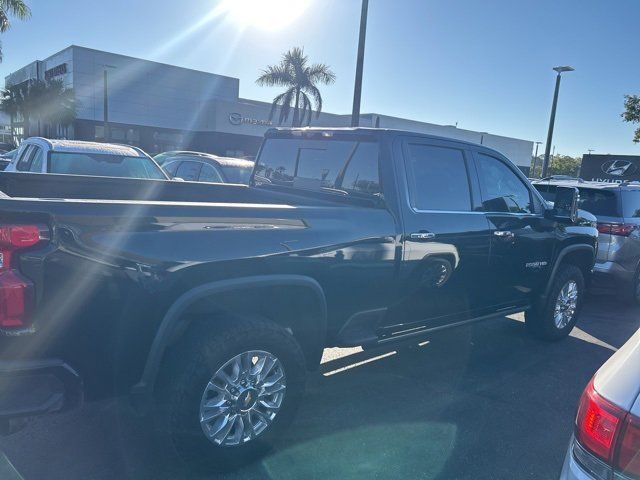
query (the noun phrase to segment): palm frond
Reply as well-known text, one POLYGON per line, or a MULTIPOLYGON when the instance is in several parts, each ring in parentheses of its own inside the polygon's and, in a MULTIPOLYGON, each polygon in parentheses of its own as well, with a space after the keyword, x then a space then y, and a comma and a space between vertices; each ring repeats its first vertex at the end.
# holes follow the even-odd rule
POLYGON ((273 66, 269 66, 263 70, 261 74, 256 81, 257 84, 261 86, 290 86, 293 82, 293 78, 290 71, 284 65, 277 65, 273 66))
POLYGON ((312 107, 311 100, 305 92, 300 93, 302 99, 302 103, 300 121, 299 120, 300 126, 305 125, 309 126, 311 122, 312 112, 312 107))
POLYGON ((4 10, 0 8, 0 32, 4 32, 8 30, 10 27, 10 22, 8 16, 4 10))
POLYGON ((27 4, 22 0, 0 0, 0 9, 9 14, 21 20, 29 19, 31 15, 31 11, 27 4))
POLYGON ((272 103, 269 115, 269 121, 271 121, 272 120, 276 110, 278 106, 280 106, 287 93, 288 92, 284 92, 284 93, 277 95, 272 101, 272 103))
POLYGON ((315 64, 308 68, 307 72, 307 76, 311 84, 321 83, 322 84, 333 84, 336 79, 335 73, 331 70, 329 66, 325 64, 315 64))
POLYGON ((319 90, 316 86, 312 85, 306 87, 306 89, 312 96, 315 102, 316 118, 318 118, 322 109, 322 99, 321 94, 319 90))
POLYGON ((279 119, 279 123, 280 125, 288 120, 291 110, 293 99, 295 92, 295 88, 291 87, 285 92, 281 103, 281 107, 279 119))

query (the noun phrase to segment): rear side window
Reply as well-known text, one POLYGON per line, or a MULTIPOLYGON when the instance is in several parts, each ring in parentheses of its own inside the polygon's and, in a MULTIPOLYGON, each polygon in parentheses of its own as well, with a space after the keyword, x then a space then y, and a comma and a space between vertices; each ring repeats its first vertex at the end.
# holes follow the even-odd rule
POLYGON ((626 218, 640 218, 640 191, 633 191, 625 190, 621 192, 622 194, 622 202, 623 216, 626 218))
POLYGON ((597 216, 620 216, 616 194, 612 191, 584 188, 579 188, 579 198, 578 207, 591 213, 597 216))
POLYGON ((16 171, 28 171, 29 169, 31 158, 33 151, 33 146, 28 144, 21 153, 16 165, 16 171))
POLYGON ((254 178, 256 185, 277 185, 312 190, 338 191, 358 195, 373 195, 381 192, 378 169, 379 148, 377 142, 357 140, 323 139, 324 140, 290 138, 274 138, 266 140, 257 161, 254 178))
POLYGON ((419 144, 409 144, 406 162, 410 199, 413 208, 423 210, 471 211, 471 198, 469 182, 465 159, 462 151, 458 149, 419 144))

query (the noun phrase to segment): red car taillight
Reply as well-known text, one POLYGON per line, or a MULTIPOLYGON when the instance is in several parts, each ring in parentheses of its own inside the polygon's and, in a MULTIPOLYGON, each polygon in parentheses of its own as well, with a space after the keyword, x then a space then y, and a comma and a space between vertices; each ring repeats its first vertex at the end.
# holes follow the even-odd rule
POLYGON ((7 329, 27 328, 34 304, 34 287, 32 283, 21 275, 14 267, 13 255, 21 249, 36 245, 40 240, 40 230, 38 226, 32 225, 0 225, 0 328, 7 329))
POLYGON ((640 419, 628 413, 626 420, 622 426, 619 440, 617 444, 617 450, 615 458, 614 468, 628 477, 636 479, 640 479, 640 419))
POLYGON ((640 420, 601 397, 594 389, 593 380, 590 381, 581 398, 576 419, 575 436, 580 445, 591 454, 631 478, 640 479, 640 420))
POLYGON ((597 223, 597 228, 599 233, 615 235, 622 236, 629 236, 637 227, 637 225, 633 224, 605 223, 597 223))

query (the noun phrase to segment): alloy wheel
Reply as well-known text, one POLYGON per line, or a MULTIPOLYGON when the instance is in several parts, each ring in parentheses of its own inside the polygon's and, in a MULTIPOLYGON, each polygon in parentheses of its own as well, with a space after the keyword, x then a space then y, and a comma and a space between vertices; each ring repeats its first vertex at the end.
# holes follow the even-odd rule
POLYGON ((252 350, 237 355, 224 364, 210 379, 203 393, 200 406, 200 424, 203 431, 210 441, 221 446, 237 446, 253 440, 265 431, 273 422, 281 407, 286 391, 286 378, 283 366, 279 359, 268 351, 252 350))
POLYGON ((558 295, 554 309, 554 321, 556 328, 561 329, 567 326, 574 316, 577 308, 579 292, 577 284, 575 280, 569 280, 561 289, 558 295))

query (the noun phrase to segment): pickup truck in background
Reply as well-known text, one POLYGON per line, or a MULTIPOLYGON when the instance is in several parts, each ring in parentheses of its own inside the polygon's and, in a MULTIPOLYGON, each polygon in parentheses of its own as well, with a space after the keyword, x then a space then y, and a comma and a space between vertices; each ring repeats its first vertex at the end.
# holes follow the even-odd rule
POLYGON ((324 347, 361 345, 366 348, 419 339, 434 331, 524 311, 527 331, 542 339, 557 340, 569 334, 577 320, 598 245, 594 217, 577 211, 577 189, 559 187, 552 210, 524 176, 505 156, 481 145, 407 132, 376 129, 270 129, 259 152, 250 186, 117 178, 0 173, 0 417, 5 420, 69 408, 86 398, 130 394, 136 407, 154 419, 159 430, 187 460, 207 458, 219 467, 236 465, 256 456, 281 433, 303 397, 306 372, 318 367, 324 347))

